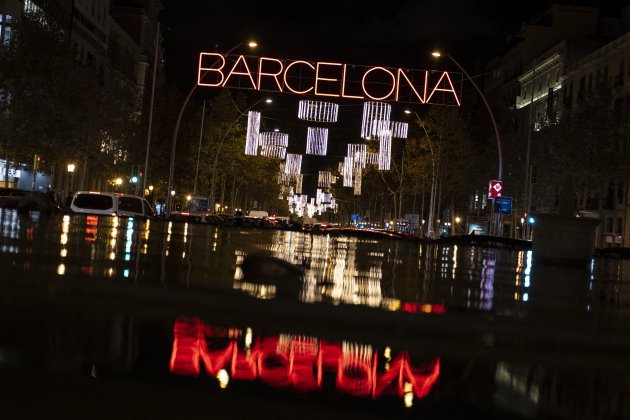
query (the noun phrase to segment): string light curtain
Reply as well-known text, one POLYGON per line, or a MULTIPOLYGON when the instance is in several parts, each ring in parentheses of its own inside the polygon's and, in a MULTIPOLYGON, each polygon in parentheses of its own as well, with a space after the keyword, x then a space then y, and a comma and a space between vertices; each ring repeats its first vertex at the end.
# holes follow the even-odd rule
POLYGON ((391 161, 391 145, 392 141, 391 132, 388 131, 387 134, 383 132, 379 138, 378 168, 380 170, 389 170, 391 161))
POLYGON ((261 156, 284 159, 286 155, 286 149, 288 146, 288 134, 279 132, 260 132, 258 141, 261 148, 261 156))
POLYGON ((323 122, 332 123, 337 122, 339 106, 333 103, 321 101, 305 100, 300 100, 298 108, 298 118, 306 121, 323 122))
POLYGON ((366 164, 378 165, 379 158, 379 154, 377 153, 373 153, 370 152, 366 153, 366 164))
POLYGON ((389 128, 390 117, 391 113, 391 105, 381 102, 364 102, 361 132, 361 137, 368 140, 372 139, 377 140, 372 136, 380 134, 380 128, 384 127, 389 128))
POLYGON ((278 179, 278 184, 281 185, 287 185, 289 180, 289 178, 285 172, 285 162, 280 162, 279 164, 278 179))
POLYGON ((358 196, 361 195, 362 174, 362 169, 360 168, 355 168, 354 171, 354 182, 353 180, 354 195, 358 196))
POLYGON ((364 144, 348 144, 348 152, 346 156, 354 158, 354 167, 365 168, 366 163, 367 151, 367 146, 364 144))
POLYGON ((295 176, 295 193, 300 194, 302 193, 303 175, 301 174, 299 174, 295 176))
POLYGON ((306 154, 325 156, 327 151, 328 129, 321 127, 308 127, 307 132, 307 137, 306 154))
POLYGON ((286 153, 286 160, 285 173, 290 174, 296 174, 294 175, 300 174, 301 170, 302 155, 298 154, 286 153))
POLYGON ((395 138, 403 139, 407 139, 408 133, 408 123, 395 121, 391 121, 390 129, 392 133, 392 137, 395 138))
POLYGON ((248 122, 246 140, 245 150, 245 154, 248 155, 256 156, 258 153, 260 122, 261 115, 260 112, 254 111, 248 111, 248 122))
POLYGON ((331 184, 334 182, 332 173, 329 171, 319 171, 318 178, 318 187, 321 188, 330 188, 331 184))
POLYGON ((353 187, 352 174, 353 176, 353 158, 351 157, 345 157, 344 159, 343 174, 343 186, 346 187, 353 187))
POLYGON ((284 159, 286 155, 286 147, 279 146, 273 145, 261 145, 260 155, 266 157, 284 159))

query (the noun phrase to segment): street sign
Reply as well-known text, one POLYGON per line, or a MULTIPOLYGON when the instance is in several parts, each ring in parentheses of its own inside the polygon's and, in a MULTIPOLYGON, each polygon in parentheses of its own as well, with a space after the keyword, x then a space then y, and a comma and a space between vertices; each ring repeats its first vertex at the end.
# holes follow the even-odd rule
POLYGON ((488 197, 491 199, 502 196, 502 181, 498 180, 491 180, 489 184, 489 190, 488 197))
POLYGON ((501 196, 503 197, 496 197, 494 200, 494 212, 497 213, 506 214, 508 215, 512 213, 512 197, 507 197, 501 196))

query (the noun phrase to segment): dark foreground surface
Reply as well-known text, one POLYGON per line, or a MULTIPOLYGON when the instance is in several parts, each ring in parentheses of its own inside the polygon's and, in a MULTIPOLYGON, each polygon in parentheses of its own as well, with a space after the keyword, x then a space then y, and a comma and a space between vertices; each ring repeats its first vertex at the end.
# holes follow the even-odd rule
POLYGON ((0 216, 2 235, 0 242, 0 378, 2 418, 245 418, 630 418, 630 308, 627 261, 611 258, 596 258, 588 267, 557 267, 537 264, 531 251, 456 244, 431 245, 402 241, 322 236, 288 232, 72 216, 47 218, 23 217, 4 211, 0 216), (253 271, 246 261, 259 261, 253 271), (289 265, 273 265, 277 258, 289 265))

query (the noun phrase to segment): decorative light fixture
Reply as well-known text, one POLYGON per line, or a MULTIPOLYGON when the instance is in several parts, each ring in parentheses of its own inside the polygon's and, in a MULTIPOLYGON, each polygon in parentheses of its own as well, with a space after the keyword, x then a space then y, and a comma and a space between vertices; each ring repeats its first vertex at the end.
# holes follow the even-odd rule
POLYGON ((362 174, 362 169, 360 168, 355 168, 354 171, 354 178, 353 183, 354 191, 354 195, 361 195, 362 174))
POLYGON ((293 174, 298 175, 301 171, 302 155, 298 154, 286 153, 286 160, 285 173, 289 174, 293 174))
POLYGON ((333 103, 321 101, 304 100, 300 100, 298 110, 298 118, 304 120, 318 122, 337 122, 339 105, 333 103))
POLYGON ((395 138, 406 139, 408 135, 408 123, 395 121, 391 121, 390 129, 392 133, 392 137, 395 138))
POLYGON ((259 141, 260 145, 268 145, 281 146, 285 148, 288 147, 288 134, 274 131, 275 132, 261 132, 259 136, 259 141))
POLYGON ((391 132, 388 132, 388 134, 382 134, 379 139, 378 167, 379 170, 389 170, 391 161, 391 145, 392 141, 391 132))
POLYGON ((351 157, 345 157, 344 159, 343 174, 343 186, 346 187, 353 187, 352 174, 353 176, 353 158, 351 157))
POLYGON ((347 156, 353 158, 355 167, 365 168, 366 163, 367 147, 365 144, 348 144, 348 151, 347 156))
POLYGON ((300 194, 302 193, 303 175, 301 174, 299 174, 295 176, 295 193, 300 194))
POLYGON ((259 135, 258 141, 261 148, 260 152, 261 156, 285 159, 286 154, 286 149, 288 146, 288 134, 279 132, 261 132, 259 135))
POLYGON ((327 148, 328 132, 328 128, 318 127, 308 127, 307 132, 307 137, 306 154, 317 155, 323 156, 326 155, 327 148))
POLYGON ((261 145, 260 155, 266 157, 284 159, 286 155, 286 147, 273 145, 261 145))
POLYGON ((378 165, 379 158, 379 154, 377 153, 373 153, 370 152, 366 153, 366 164, 378 165))
POLYGON ((260 122, 260 112, 254 111, 248 111, 248 122, 246 140, 245 150, 245 154, 248 155, 256 156, 258 153, 260 122))
POLYGON ((389 104, 381 102, 365 102, 364 105, 361 132, 361 137, 369 140, 373 138, 373 136, 379 134, 379 127, 384 127, 388 128, 391 114, 391 107, 389 104))
POLYGON ((319 171, 318 178, 318 187, 321 188, 330 188, 331 185, 333 181, 333 176, 331 172, 329 171, 319 171))

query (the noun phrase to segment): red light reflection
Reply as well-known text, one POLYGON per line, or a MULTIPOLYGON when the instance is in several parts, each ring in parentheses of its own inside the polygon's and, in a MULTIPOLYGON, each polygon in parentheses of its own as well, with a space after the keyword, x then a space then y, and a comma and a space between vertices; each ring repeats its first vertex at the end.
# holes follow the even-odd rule
POLYGON ((202 361, 207 374, 214 377, 222 369, 231 369, 232 379, 249 380, 258 380, 277 388, 290 388, 301 392, 316 391, 322 388, 324 372, 336 373, 336 386, 338 391, 351 395, 378 398, 382 395, 397 395, 403 397, 405 393, 405 383, 411 384, 415 398, 424 398, 440 376, 440 362, 438 357, 425 366, 414 367, 407 352, 400 353, 386 370, 379 366, 377 351, 367 357, 343 349, 341 344, 328 342, 310 337, 280 336, 256 337, 250 349, 238 343, 239 333, 234 329, 220 329, 209 326, 195 318, 181 318, 175 322, 173 347, 170 363, 171 373, 196 377, 201 373, 200 361, 202 361))

